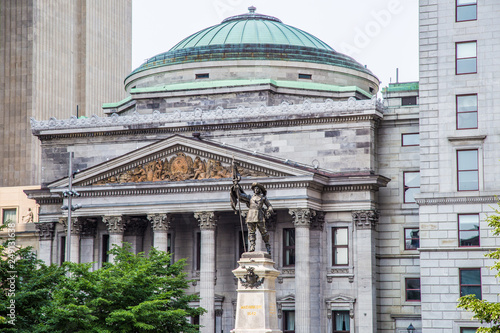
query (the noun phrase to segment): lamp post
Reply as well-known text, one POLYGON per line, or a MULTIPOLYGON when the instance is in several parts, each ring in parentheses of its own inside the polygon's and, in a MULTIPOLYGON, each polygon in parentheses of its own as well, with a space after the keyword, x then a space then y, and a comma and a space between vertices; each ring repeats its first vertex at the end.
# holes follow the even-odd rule
POLYGON ((410 333, 414 333, 416 329, 415 328, 412 324, 411 322, 410 324, 407 328, 407 332, 410 333))
POLYGON ((73 206, 72 203, 72 196, 80 196, 80 194, 72 189, 72 179, 75 173, 73 173, 72 168, 72 158, 74 157, 73 152, 69 152, 68 183, 68 189, 63 192, 63 197, 68 197, 68 204, 61 207, 62 210, 68 210, 67 221, 67 225, 66 248, 66 261, 70 261, 71 245, 71 215, 73 211, 77 209, 82 208, 82 206, 78 204, 73 206))

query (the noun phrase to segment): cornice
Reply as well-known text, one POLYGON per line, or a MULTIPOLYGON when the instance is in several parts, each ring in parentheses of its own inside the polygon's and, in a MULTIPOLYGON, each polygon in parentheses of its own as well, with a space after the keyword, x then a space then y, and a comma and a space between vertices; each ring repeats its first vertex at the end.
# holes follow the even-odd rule
POLYGON ((375 98, 368 100, 357 100, 352 97, 345 101, 334 101, 329 99, 322 103, 312 103, 307 100, 302 104, 292 105, 284 102, 277 106, 244 107, 240 106, 234 109, 224 109, 220 106, 214 110, 204 110, 197 108, 191 111, 184 111, 176 110, 166 113, 161 113, 157 110, 150 114, 142 115, 136 111, 130 116, 121 116, 114 114, 108 117, 99 117, 95 115, 90 118, 80 119, 73 117, 61 120, 52 117, 47 121, 41 121, 31 118, 31 127, 33 134, 47 140, 64 137, 111 136, 126 133, 130 135, 168 133, 177 133, 199 131, 236 130, 255 128, 264 128, 312 125, 324 123, 341 123, 377 120, 383 118, 384 106, 375 98))
POLYGON ((453 197, 431 198, 416 198, 415 200, 417 204, 421 206, 444 205, 467 204, 471 204, 498 203, 498 197, 493 195, 488 195, 486 196, 479 196, 457 197, 453 197))

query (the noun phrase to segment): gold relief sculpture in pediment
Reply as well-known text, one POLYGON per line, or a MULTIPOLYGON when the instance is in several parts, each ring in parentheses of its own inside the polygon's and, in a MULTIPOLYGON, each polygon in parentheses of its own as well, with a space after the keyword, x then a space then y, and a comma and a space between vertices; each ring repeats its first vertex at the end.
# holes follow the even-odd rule
MULTIPOLYGON (((114 183, 133 183, 163 181, 178 181, 191 180, 212 179, 231 178, 231 166, 225 166, 219 161, 212 159, 203 159, 198 156, 192 157, 182 152, 178 152, 170 160, 167 158, 152 161, 94 183, 94 185, 98 185, 114 183)), ((268 177, 264 172, 254 171, 244 168, 240 168, 239 170, 242 177, 268 177)))

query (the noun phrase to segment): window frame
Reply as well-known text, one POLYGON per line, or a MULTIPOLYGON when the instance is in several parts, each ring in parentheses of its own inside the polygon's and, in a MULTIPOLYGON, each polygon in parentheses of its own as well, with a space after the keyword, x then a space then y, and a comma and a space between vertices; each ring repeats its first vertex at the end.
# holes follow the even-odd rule
POLYGON ((199 230, 195 232, 195 243, 194 252, 195 250, 194 257, 195 257, 194 264, 194 270, 196 271, 200 271, 201 267, 201 230, 199 230))
POLYGON ((110 249, 110 235, 108 234, 103 234, 101 238, 101 267, 104 263, 109 262, 109 255, 108 253, 110 249))
POLYGON ((477 294, 476 297, 477 299, 482 300, 482 283, 481 268, 459 268, 459 297, 461 297, 467 295, 472 295, 470 294, 466 294, 462 295, 462 287, 470 287, 479 286, 480 290, 480 294, 478 298, 477 294), (480 279, 479 285, 475 284, 476 285, 470 284, 462 284, 462 277, 461 272, 463 271, 478 271, 479 273, 479 281, 480 279))
MULTIPOLYGON (((417 135, 419 136, 421 134, 418 132, 414 133, 402 133, 401 136, 401 146, 404 147, 420 146, 420 144, 404 144, 404 137, 407 136, 413 135, 417 135)), ((420 142, 420 138, 419 137, 419 142, 420 142)))
POLYGON ((457 191, 461 192, 474 191, 479 191, 480 187, 479 181, 480 177, 480 170, 479 149, 477 148, 473 148, 471 149, 457 149, 456 152, 456 165, 457 187, 457 191), (459 153, 466 151, 476 151, 477 165, 477 169, 463 169, 465 170, 460 169, 459 160, 459 153), (477 171, 477 188, 475 189, 460 189, 460 172, 469 172, 472 171, 477 171))
POLYGON ((286 310, 282 310, 282 332, 285 333, 295 333, 295 327, 293 330, 289 329, 286 329, 287 318, 288 314, 293 313, 294 313, 294 328, 295 326, 295 310, 292 310, 288 309, 286 310))
POLYGON ((8 221, 4 220, 5 215, 5 211, 10 211, 14 210, 15 212, 15 216, 14 221, 11 221, 11 223, 18 224, 18 218, 19 220, 18 211, 18 207, 5 206, 7 207, 1 207, 1 217, 2 219, 1 224, 3 225, 7 225, 7 222, 8 221))
POLYGON ((455 44, 455 74, 458 75, 477 74, 477 40, 473 40, 469 41, 465 41, 457 42, 455 44), (469 43, 474 43, 475 45, 475 57, 469 57, 459 58, 458 55, 458 50, 459 44, 467 44, 469 43), (475 59, 475 71, 473 72, 467 72, 459 73, 458 70, 458 66, 459 60, 463 60, 465 59, 475 59))
POLYGON ((347 310, 333 310, 332 313, 332 333, 347 333, 351 332, 350 327, 351 325, 349 311, 347 310), (336 318, 335 314, 340 312, 345 313, 347 313, 347 315, 349 319, 349 330, 340 330, 340 331, 335 329, 336 323, 336 318))
POLYGON ((283 236, 282 250, 283 252, 283 267, 294 267, 296 262, 295 257, 295 228, 283 228, 283 232, 282 230, 283 236), (287 231, 289 231, 290 230, 294 231, 293 232, 293 237, 294 245, 292 246, 288 246, 286 245, 286 241, 287 231), (293 252, 293 264, 287 263, 286 260, 286 254, 288 250, 292 250, 293 252))
POLYGON ((460 327, 460 333, 464 333, 464 330, 469 330, 473 329, 476 330, 477 333, 477 329, 480 327, 460 327))
POLYGON ((417 106, 418 104, 418 100, 417 96, 404 96, 402 97, 401 98, 401 106, 404 107, 408 107, 417 106), (412 103, 413 104, 404 103, 404 101, 408 102, 409 101, 414 102, 414 104, 412 103))
POLYGON ((404 282, 405 280, 405 301, 408 302, 421 302, 421 283, 421 279, 417 277, 405 277, 404 282), (410 280, 418 280, 419 286, 419 288, 417 289, 409 289, 408 286, 408 281, 410 280), (417 290, 419 291, 419 295, 420 297, 417 299, 408 299, 408 291, 417 291, 417 290))
POLYGON ((66 234, 65 236, 64 234, 59 237, 59 265, 61 266, 66 260, 66 234))
POLYGON ((302 73, 298 73, 298 79, 311 80, 312 80, 312 74, 302 73))
POLYGON ((458 240, 458 247, 480 247, 480 239, 481 241, 480 234, 480 218, 479 213, 468 213, 466 214, 457 214, 457 220, 458 240), (478 240, 478 245, 461 245, 461 237, 460 235, 461 231, 472 231, 470 230, 462 230, 460 226, 460 217, 463 216, 477 216, 478 226, 477 232, 478 240))
POLYGON ((406 185, 406 180, 405 175, 409 173, 418 173, 420 179, 420 171, 403 171, 403 203, 408 204, 413 204, 417 202, 415 201, 407 201, 406 198, 406 192, 407 190, 412 188, 416 188, 420 189, 420 180, 419 182, 419 186, 417 187, 414 186, 412 187, 406 185))
POLYGON ((456 95, 456 129, 459 130, 474 129, 478 129, 479 124, 478 123, 478 95, 477 93, 473 93, 471 94, 464 94, 456 95), (458 101, 460 97, 466 97, 468 96, 475 96, 476 98, 476 110, 474 111, 459 111, 459 105, 458 101), (459 114, 463 114, 466 113, 475 113, 476 117, 476 127, 459 127, 459 114))
POLYGON ((404 250, 407 251, 417 251, 419 247, 420 239, 418 236, 418 245, 416 249, 411 248, 407 248, 406 244, 407 240, 412 240, 416 238, 407 238, 406 235, 406 230, 417 230, 419 233, 419 228, 417 227, 407 227, 403 229, 404 237, 404 250))
POLYGON ((455 0, 455 16, 455 22, 461 22, 476 21, 477 19, 477 0, 476 1, 476 2, 472 4, 468 4, 460 5, 458 3, 459 0, 455 0), (458 14, 459 8, 467 7, 471 7, 474 6, 475 8, 475 18, 473 19, 463 20, 459 20, 458 18, 458 14))
POLYGON ((209 78, 209 73, 197 73, 195 74, 195 78, 196 80, 203 79, 209 79, 210 77, 209 78))
POLYGON ((349 228, 347 227, 332 227, 331 234, 331 239, 332 245, 331 243, 332 253, 332 266, 349 266, 350 262, 349 253, 349 228), (343 264, 339 264, 335 262, 335 249, 337 248, 343 248, 347 249, 347 263, 343 264), (345 229, 347 232, 347 244, 340 244, 342 245, 335 244, 335 231, 341 229, 345 229))

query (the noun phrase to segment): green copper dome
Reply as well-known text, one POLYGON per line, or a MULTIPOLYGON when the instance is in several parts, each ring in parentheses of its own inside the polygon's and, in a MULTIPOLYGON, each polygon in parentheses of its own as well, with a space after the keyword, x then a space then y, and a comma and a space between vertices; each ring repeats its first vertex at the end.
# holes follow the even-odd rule
POLYGON ((210 61, 235 60, 278 60, 308 62, 332 65, 353 69, 372 75, 370 71, 350 57, 337 52, 328 45, 316 37, 302 30, 285 24, 275 17, 255 13, 255 7, 250 7, 248 13, 227 18, 217 25, 202 30, 184 39, 168 51, 157 55, 149 59, 134 71, 130 75, 149 69, 176 64, 210 61))

